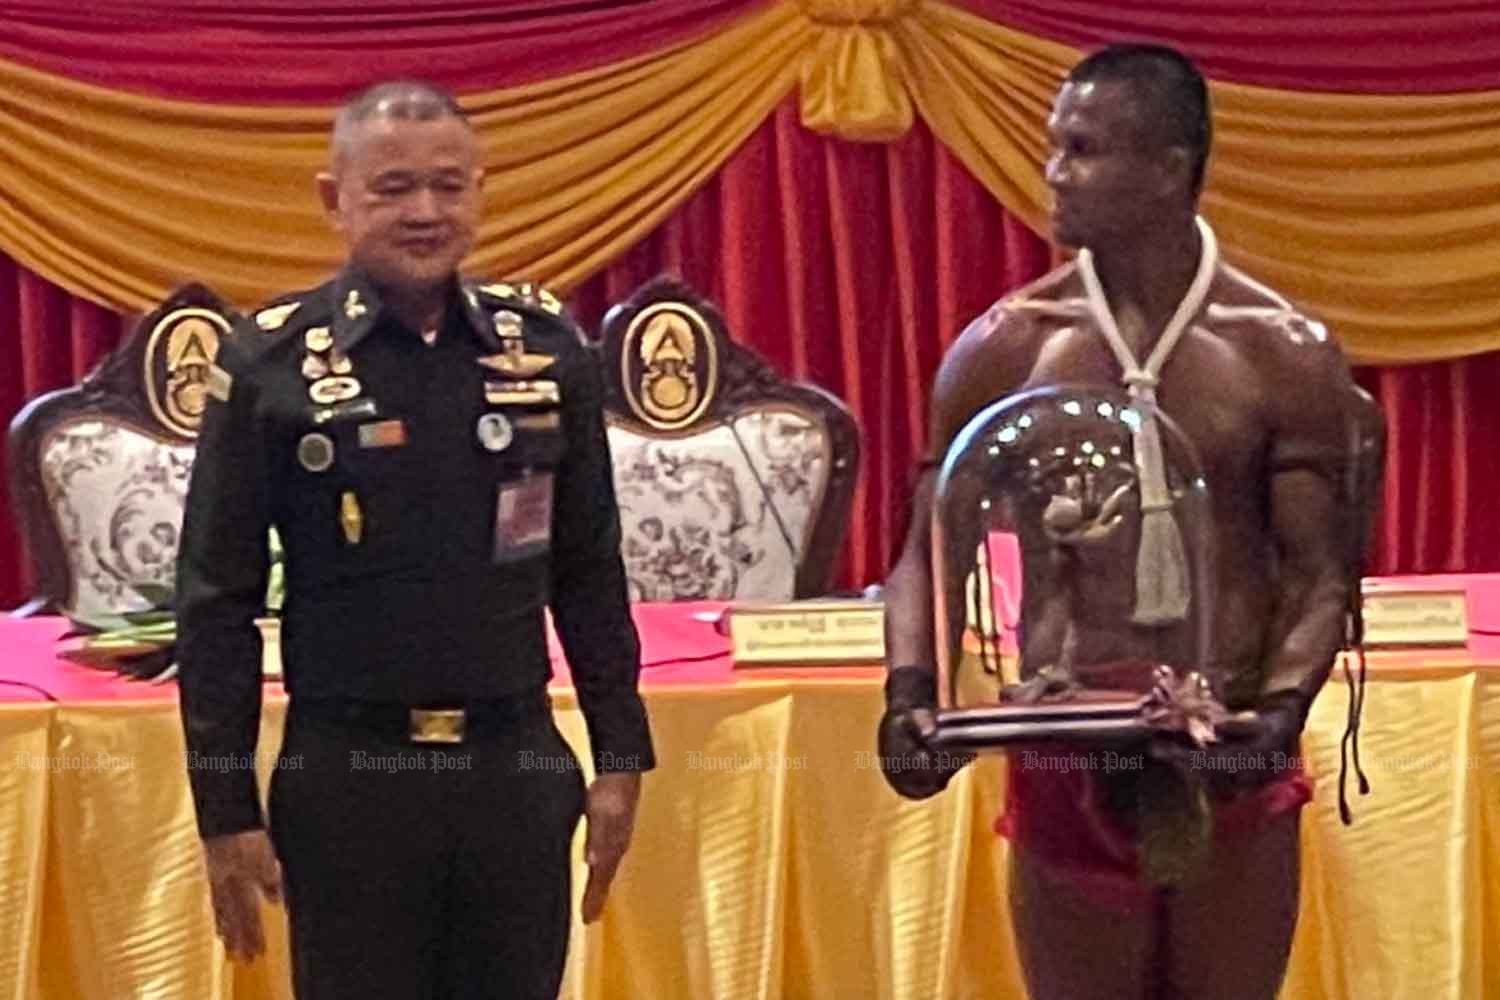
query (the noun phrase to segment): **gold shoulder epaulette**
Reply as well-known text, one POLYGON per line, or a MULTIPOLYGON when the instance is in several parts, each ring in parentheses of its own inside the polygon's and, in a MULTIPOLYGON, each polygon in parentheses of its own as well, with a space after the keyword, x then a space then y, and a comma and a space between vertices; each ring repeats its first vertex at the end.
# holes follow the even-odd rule
POLYGON ((262 331, 273 332, 279 330, 302 304, 299 300, 288 303, 269 307, 261 310, 255 314, 255 322, 262 331))
POLYGON ((502 299, 534 305, 553 315, 561 315, 563 310, 561 301, 544 287, 531 283, 494 283, 481 286, 479 290, 502 299))

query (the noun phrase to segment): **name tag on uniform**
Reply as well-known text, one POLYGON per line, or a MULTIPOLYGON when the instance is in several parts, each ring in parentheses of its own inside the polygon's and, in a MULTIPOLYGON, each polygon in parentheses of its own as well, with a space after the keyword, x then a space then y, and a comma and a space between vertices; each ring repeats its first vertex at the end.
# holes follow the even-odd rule
POLYGON ((359 447, 367 449, 403 446, 406 442, 406 434, 403 421, 395 419, 363 424, 358 429, 359 447))
POLYGON ((555 410, 550 412, 527 414, 516 417, 512 422, 517 429, 527 431, 553 431, 559 429, 561 425, 561 414, 555 410))
POLYGON ((501 564, 541 555, 549 549, 553 501, 553 475, 548 473, 530 475, 522 479, 501 484, 498 490, 495 517, 494 562, 501 564))
POLYGON ((559 385, 553 380, 534 380, 530 381, 499 382, 485 381, 485 399, 489 405, 515 405, 519 406, 558 405, 560 401, 559 385))

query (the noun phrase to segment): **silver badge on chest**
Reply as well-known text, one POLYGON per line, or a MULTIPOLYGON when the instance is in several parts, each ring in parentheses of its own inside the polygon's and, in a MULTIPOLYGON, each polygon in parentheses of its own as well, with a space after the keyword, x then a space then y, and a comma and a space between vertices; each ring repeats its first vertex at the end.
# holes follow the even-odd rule
POLYGON ((491 412, 485 414, 479 418, 476 428, 478 442, 486 450, 492 452, 501 452, 510 446, 514 438, 514 429, 510 420, 502 413, 491 412))

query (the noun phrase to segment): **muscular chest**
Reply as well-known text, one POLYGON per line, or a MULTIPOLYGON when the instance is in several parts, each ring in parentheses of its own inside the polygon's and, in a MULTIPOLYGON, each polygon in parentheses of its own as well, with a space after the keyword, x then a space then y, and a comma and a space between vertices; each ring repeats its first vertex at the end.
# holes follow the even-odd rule
MULTIPOLYGON (((1253 479, 1252 471, 1263 458, 1269 435, 1264 390, 1250 364, 1232 344, 1198 327, 1186 333, 1160 372, 1156 395, 1161 410, 1186 434, 1212 485, 1235 490, 1253 479)), ((1064 325, 1044 338, 1024 386, 1029 387, 1070 382, 1123 387, 1121 367, 1101 335, 1090 324, 1064 325)))

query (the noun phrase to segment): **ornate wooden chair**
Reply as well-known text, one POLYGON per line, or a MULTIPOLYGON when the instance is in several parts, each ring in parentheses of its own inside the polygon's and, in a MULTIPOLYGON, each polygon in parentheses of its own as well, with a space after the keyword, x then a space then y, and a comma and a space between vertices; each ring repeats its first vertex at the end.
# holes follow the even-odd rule
POLYGON ((182 287, 139 322, 131 334, 78 385, 40 395, 16 415, 9 429, 9 484, 37 595, 22 611, 58 611, 83 619, 151 609, 170 599, 175 580, 177 548, 196 435, 205 403, 207 372, 236 316, 213 292, 197 284, 182 287))
POLYGON ((658 601, 701 599, 785 600, 826 595, 847 522, 859 460, 858 429, 845 404, 821 388, 785 381, 756 353, 730 339, 720 311, 681 281, 657 277, 605 316, 602 333, 606 415, 623 530, 622 549, 632 600, 658 601))

